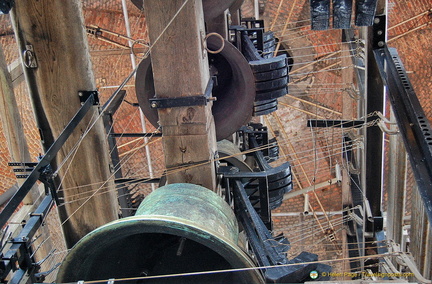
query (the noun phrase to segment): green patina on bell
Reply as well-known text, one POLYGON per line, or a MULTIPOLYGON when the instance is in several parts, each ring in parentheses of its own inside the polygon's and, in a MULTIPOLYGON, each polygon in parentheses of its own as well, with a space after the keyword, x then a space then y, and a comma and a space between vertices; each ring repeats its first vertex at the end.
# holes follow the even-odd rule
POLYGON ((116 279, 116 283, 125 278, 139 278, 126 283, 263 283, 260 271, 253 269, 241 270, 241 268, 252 268, 256 265, 251 259, 238 245, 238 225, 233 211, 223 199, 213 192, 198 185, 179 183, 161 187, 146 197, 138 209, 135 216, 121 219, 105 225, 91 232, 75 245, 65 259, 58 273, 57 282, 65 282, 116 279), (234 272, 202 273, 208 271, 227 270, 240 269, 234 272), (181 276, 172 276, 180 273, 191 273, 195 275, 181 276), (164 275, 172 275, 169 277, 154 278, 164 275))

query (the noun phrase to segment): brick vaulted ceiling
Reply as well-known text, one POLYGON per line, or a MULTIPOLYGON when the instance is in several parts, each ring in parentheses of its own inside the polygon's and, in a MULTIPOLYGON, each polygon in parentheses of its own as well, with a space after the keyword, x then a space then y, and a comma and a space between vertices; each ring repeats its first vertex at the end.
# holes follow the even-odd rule
MULTIPOLYGON (((281 99, 276 115, 269 115, 263 119, 274 134, 280 137, 281 158, 290 161, 297 178, 295 188, 303 188, 333 179, 335 165, 340 162, 340 131, 319 131, 313 132, 304 125, 307 118, 341 119, 345 113, 356 114, 356 98, 352 98, 351 104, 343 105, 342 101, 352 87, 341 79, 348 68, 339 62, 345 58, 339 53, 320 61, 324 57, 341 49, 341 30, 311 31, 309 17, 309 0, 260 0, 260 12, 267 28, 271 28, 294 60, 289 95, 281 99)), ((416 92, 428 118, 432 120, 432 106, 430 98, 432 65, 431 0, 401 0, 388 2, 388 31, 389 45, 397 48, 416 92)), ((118 52, 121 48, 88 35, 95 77, 102 101, 107 99, 121 82, 133 70, 130 54, 126 52, 118 52)), ((312 232, 319 226, 313 220, 298 214, 305 209, 303 195, 286 201, 276 212, 275 222, 277 230, 285 232, 297 246, 292 253, 294 255, 312 243, 317 243, 315 251, 323 251, 322 247, 337 245, 325 240, 325 234, 312 232), (302 225, 313 224, 308 231, 295 229, 302 225), (308 234, 309 239, 301 237, 308 234)), ((125 157, 123 173, 129 177, 160 176, 164 170, 161 145, 155 141, 147 151, 134 138, 124 138, 119 141, 121 157, 125 157), (137 146, 140 150, 130 154, 137 146), (152 168, 147 165, 151 160, 152 168)), ((82 0, 86 26, 97 26, 121 35, 126 35, 126 30, 121 0, 98 1, 94 0, 82 0)), ((36 157, 41 149, 24 81, 15 90, 32 156, 36 157)), ((310 195, 310 209, 318 212, 340 211, 342 207, 341 189, 336 183, 316 191, 319 196, 310 195)), ((115 117, 116 132, 143 132, 143 123, 136 108, 127 103, 122 105, 115 117)), ((18 53, 8 15, 0 15, 0 39, 9 65, 18 59, 18 53)), ((10 158, 2 130, 0 136, 0 192, 9 188, 17 181, 7 164, 10 158)), ((131 39, 148 41, 144 14, 128 1, 127 8, 131 29, 131 39)), ((337 231, 340 227, 340 217, 330 215, 325 218, 320 216, 320 226, 333 228, 337 231)), ((133 80, 125 85, 127 102, 135 104, 136 100, 133 80)), ((245 17, 253 16, 253 1, 245 0, 242 9, 245 17)), ((129 43, 120 37, 109 35, 111 39, 124 45, 129 43)), ((144 123, 148 133, 155 129, 148 123, 144 123)), ((150 186, 141 186, 144 194, 150 186)), ((323 258, 332 258, 330 252, 323 258)), ((139 63, 139 58, 135 57, 135 62, 139 63)))

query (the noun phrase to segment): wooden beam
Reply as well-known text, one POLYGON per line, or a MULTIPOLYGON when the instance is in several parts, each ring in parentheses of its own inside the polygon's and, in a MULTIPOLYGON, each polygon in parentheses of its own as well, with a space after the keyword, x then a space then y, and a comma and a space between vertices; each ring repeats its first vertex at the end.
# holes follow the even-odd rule
MULTIPOLYGON (((100 56, 118 56, 127 55, 129 56, 134 53, 139 56, 143 54, 148 48, 134 48, 133 51, 131 47, 127 49, 119 49, 97 50, 91 50, 89 54, 93 57, 100 56)), ((11 63, 8 67, 9 72, 12 79, 12 84, 15 89, 19 84, 25 80, 23 70, 22 64, 20 58, 11 63)))
MULTIPOLYGON (((91 91, 96 89, 90 59, 87 38, 85 31, 81 9, 81 1, 45 0, 37 1, 24 0, 16 2, 11 17, 21 56, 28 48, 28 44, 32 46, 37 65, 35 68, 24 68, 25 77, 28 84, 39 126, 44 136, 44 144, 45 151, 52 143, 54 138, 58 136, 81 106, 78 91, 91 91)), ((68 158, 68 164, 60 169, 58 176, 62 186, 65 204, 59 207, 67 246, 71 247, 88 232, 104 224, 117 218, 118 214, 114 180, 110 172, 110 165, 104 128, 101 118, 96 122, 88 135, 81 141, 81 137, 88 125, 92 124, 92 117, 98 117, 98 110, 94 108, 67 142, 57 156, 57 165, 68 158), (67 158, 77 142, 81 143, 78 149, 71 157, 67 158)), ((28 59, 23 57, 23 62, 28 59)))
MULTIPOLYGON (((31 156, 25 136, 23 127, 17 103, 13 89, 13 80, 11 75, 8 70, 2 46, 0 44, 0 119, 2 124, 3 132, 5 136, 11 160, 11 162, 32 162, 31 156)), ((27 220, 30 213, 34 211, 43 200, 39 198, 41 194, 38 186, 34 185, 23 201, 23 206, 11 217, 9 225, 9 230, 15 237, 22 227, 22 220, 27 220)), ((40 247, 35 253, 35 259, 39 261, 46 257, 53 245, 52 239, 49 238, 50 232, 47 226, 41 226, 38 231, 48 238, 44 240, 46 245, 40 247)), ((17 188, 22 185, 24 179, 18 179, 16 184, 17 188)), ((45 265, 41 267, 44 271, 52 268, 45 265)), ((33 248, 36 248, 41 242, 40 240, 35 242, 33 248)), ((16 67, 21 64, 15 64, 16 67)))
MULTIPOLYGON (((209 69, 206 52, 203 46, 205 34, 202 5, 202 0, 173 0, 169 1, 147 0, 143 2, 150 38, 152 63, 156 96, 162 98, 170 98, 203 95, 209 79, 209 69)), ((163 134, 163 144, 168 175, 168 183, 184 182, 198 184, 213 190, 215 186, 215 169, 213 161, 216 148, 216 142, 213 117, 211 111, 211 102, 205 106, 196 106, 158 109, 159 119, 163 134)))
MULTIPOLYGON (((17 103, 13 89, 12 79, 10 74, 8 71, 4 55, 3 49, 0 45, 0 120, 2 124, 3 132, 5 136, 11 160, 10 162, 32 162, 25 135, 17 103)), ((24 200, 24 204, 32 204, 39 198, 39 193, 36 185, 33 190, 31 190, 24 200)), ((18 179, 18 184, 19 186, 23 183, 18 179)))

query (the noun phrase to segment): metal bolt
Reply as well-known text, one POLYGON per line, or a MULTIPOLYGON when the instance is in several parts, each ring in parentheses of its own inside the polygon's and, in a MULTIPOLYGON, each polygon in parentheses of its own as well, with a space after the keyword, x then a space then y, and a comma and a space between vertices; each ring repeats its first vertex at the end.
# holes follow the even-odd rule
POLYGON ((156 108, 158 106, 156 102, 152 102, 151 105, 152 108, 156 108))
POLYGON ((380 18, 376 17, 374 20, 374 23, 377 24, 380 22, 380 18))
POLYGON ((377 33, 377 35, 382 35, 383 33, 383 31, 382 30, 378 30, 377 33))
POLYGON ((379 47, 383 47, 384 46, 384 42, 383 41, 379 41, 378 44, 379 47))

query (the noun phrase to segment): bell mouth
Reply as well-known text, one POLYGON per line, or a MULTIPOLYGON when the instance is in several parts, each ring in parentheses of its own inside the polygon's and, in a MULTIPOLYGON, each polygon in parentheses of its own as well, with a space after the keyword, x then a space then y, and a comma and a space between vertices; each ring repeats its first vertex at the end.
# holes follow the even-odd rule
POLYGON ((115 279, 115 283, 121 282, 128 283, 263 283, 261 272, 257 269, 250 269, 255 267, 253 260, 237 245, 237 238, 233 237, 238 231, 235 220, 231 220, 230 208, 221 197, 210 191, 194 185, 177 184, 161 187, 147 197, 138 210, 139 215, 114 221, 95 230, 87 235, 74 246, 63 262, 57 276, 57 282, 93 281, 115 279), (204 212, 213 212, 212 216, 197 216, 207 208, 204 212))
POLYGON ((82 280, 88 281, 114 279, 126 283, 247 283, 256 282, 260 275, 256 272, 217 272, 221 271, 254 266, 252 262, 242 251, 232 244, 203 230, 185 224, 174 218, 169 219, 154 216, 150 219, 144 218, 130 217, 103 227, 97 232, 88 235, 74 247, 72 252, 63 263, 58 275, 58 282, 72 282, 82 280), (143 278, 132 280, 125 280, 128 278, 143 278))

